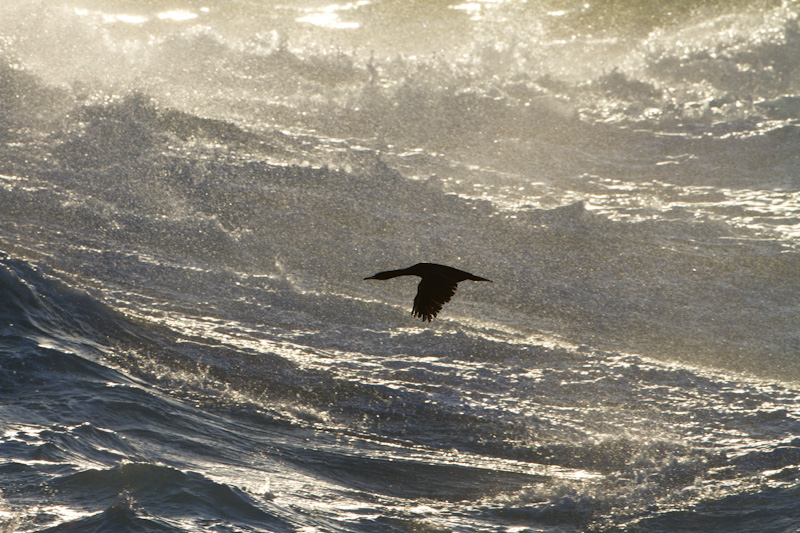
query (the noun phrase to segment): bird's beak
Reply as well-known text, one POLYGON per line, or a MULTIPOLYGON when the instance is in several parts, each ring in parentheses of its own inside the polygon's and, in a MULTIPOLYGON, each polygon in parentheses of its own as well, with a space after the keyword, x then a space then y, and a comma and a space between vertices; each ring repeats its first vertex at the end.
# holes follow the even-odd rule
POLYGON ((364 278, 364 280, 376 279, 376 277, 375 276, 372 276, 364 278))

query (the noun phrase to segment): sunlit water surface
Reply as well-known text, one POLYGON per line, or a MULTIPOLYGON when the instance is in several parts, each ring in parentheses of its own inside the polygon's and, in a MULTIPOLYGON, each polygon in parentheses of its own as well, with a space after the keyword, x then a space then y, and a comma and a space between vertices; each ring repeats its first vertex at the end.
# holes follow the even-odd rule
POLYGON ((474 2, 130 2, 5 0, 0 10, 0 531, 248 531, 347 532, 796 531, 800 526, 800 248, 800 32, 797 1, 661 3, 480 1, 474 2), (416 279, 364 282, 365 276, 423 261, 450 264, 493 280, 491 284, 460 283, 458 293, 430 325, 410 316, 416 279))

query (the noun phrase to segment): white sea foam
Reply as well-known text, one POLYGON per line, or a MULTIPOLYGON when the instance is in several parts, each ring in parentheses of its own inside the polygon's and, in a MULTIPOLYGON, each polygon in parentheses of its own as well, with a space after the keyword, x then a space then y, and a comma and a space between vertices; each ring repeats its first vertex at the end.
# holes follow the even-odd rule
POLYGON ((465 531, 626 529, 789 529, 797 526, 800 261, 798 257, 797 2, 684 6, 674 4, 480 2, 443 4, 379 2, 292 6, 244 0, 203 6, 49 3, 5 2, 0 9, 0 277, 1 422, 0 441, 4 487, 0 528, 97 527, 356 531, 440 529, 465 531), (364 275, 421 261, 448 263, 493 280, 493 284, 464 283, 431 325, 410 316, 416 279, 363 283, 364 275), (177 514, 171 500, 186 502, 188 513, 177 514))

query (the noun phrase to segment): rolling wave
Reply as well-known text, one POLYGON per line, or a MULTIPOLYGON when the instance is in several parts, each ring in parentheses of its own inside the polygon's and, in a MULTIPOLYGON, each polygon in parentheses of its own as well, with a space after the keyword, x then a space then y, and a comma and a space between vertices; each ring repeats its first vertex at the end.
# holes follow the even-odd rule
POLYGON ((9 0, 0 5, 0 509, 0 529, 20 531, 501 531, 793 530, 797 528, 799 291, 798 230, 797 2, 516 2, 360 2, 317 7, 245 0, 190 5, 52 2, 44 6, 9 0), (364 275, 423 261, 442 263, 487 275, 495 283, 464 286, 433 323, 423 325, 410 315, 415 282, 401 277, 378 286, 362 283, 364 275))

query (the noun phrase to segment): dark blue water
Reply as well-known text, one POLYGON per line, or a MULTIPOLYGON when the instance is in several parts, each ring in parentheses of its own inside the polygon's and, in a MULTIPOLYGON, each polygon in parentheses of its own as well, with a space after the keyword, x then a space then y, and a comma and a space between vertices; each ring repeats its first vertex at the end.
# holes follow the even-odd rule
POLYGON ((526 2, 295 4, 242 1, 219 4, 56 2, 43 6, 15 0, 0 5, 0 531, 384 532, 797 531, 800 527, 800 254, 800 152, 798 4, 790 2, 619 5, 612 2, 526 2), (365 276, 423 261, 450 264, 494 281, 464 284, 431 324, 411 317, 415 280, 363 281, 365 276))

